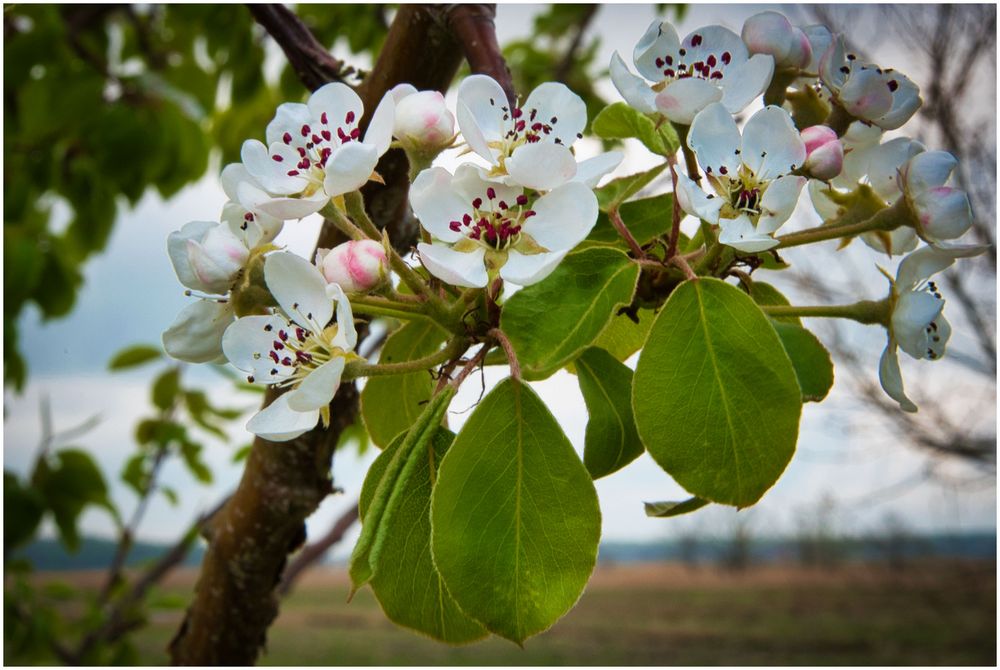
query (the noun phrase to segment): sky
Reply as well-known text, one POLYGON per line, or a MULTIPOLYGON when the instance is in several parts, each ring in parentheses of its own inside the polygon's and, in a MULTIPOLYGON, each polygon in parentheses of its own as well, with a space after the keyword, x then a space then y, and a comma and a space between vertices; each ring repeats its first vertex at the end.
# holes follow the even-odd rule
MULTIPOLYGON (((111 375, 106 370, 107 361, 120 347, 139 342, 157 343, 161 332, 187 302, 165 252, 166 236, 190 220, 212 219, 226 201, 215 168, 167 202, 149 192, 135 208, 122 212, 107 249, 85 266, 85 284, 71 316, 44 324, 32 307, 21 317, 21 336, 31 377, 23 395, 4 392, 4 467, 26 473, 38 450, 41 399, 50 400, 58 430, 73 427, 97 415, 97 427, 73 442, 94 454, 111 481, 113 498, 130 511, 135 499, 116 479, 124 459, 134 450, 131 435, 138 418, 152 412, 148 386, 152 367, 111 375)), ((755 508, 739 513, 760 534, 790 533, 826 499, 834 500, 836 525, 845 532, 876 532, 893 518, 921 531, 996 529, 996 477, 981 475, 961 463, 935 463, 874 423, 858 431, 858 404, 839 380, 827 402, 805 406, 797 452, 783 477, 755 508), (926 475, 931 464, 940 476, 929 481, 926 475)), ((607 540, 658 540, 692 527, 708 533, 723 533, 735 523, 736 512, 714 506, 685 519, 648 519, 643 512, 642 501, 681 499, 687 495, 646 455, 623 470, 597 482, 607 540)), ((138 536, 145 540, 170 541, 201 511, 211 507, 238 483, 242 466, 232 463, 232 455, 250 437, 237 426, 231 445, 207 439, 206 460, 216 475, 212 486, 199 485, 176 461, 166 465, 163 478, 181 494, 177 508, 156 497, 138 536)), ((654 16, 653 5, 602 7, 591 28, 602 40, 598 61, 607 62, 615 49, 629 61, 632 47, 654 16)), ((552 410, 578 451, 582 451, 587 414, 574 378, 564 371, 533 385, 552 410)), ((336 455, 333 478, 344 494, 328 498, 309 522, 310 533, 320 534, 354 501, 374 452, 360 457, 351 448, 336 455)), ((941 385, 940 402, 963 403, 974 397, 989 400, 993 389, 974 373, 952 365, 947 375, 937 374, 908 359, 902 365, 908 383, 941 385)), ((764 6, 691 6, 678 28, 681 35, 699 26, 718 22, 739 32, 743 20, 764 6)), ((852 248, 854 264, 831 262, 827 278, 836 283, 860 272, 871 289, 870 299, 884 296, 885 284, 874 267, 874 253, 852 248)), ((205 388, 218 403, 254 410, 254 398, 234 391, 213 371, 188 367, 184 378, 205 388)), ((527 33, 535 8, 530 5, 501 5, 496 20, 501 43, 527 33)), ((318 233, 319 220, 307 219, 287 226, 278 241, 297 253, 308 254, 318 233)), ((856 326, 847 331, 869 362, 873 380, 885 337, 881 329, 856 326)), ((629 174, 652 164, 650 157, 630 141, 626 160, 615 174, 629 174)), ((112 527, 106 515, 93 511, 83 518, 84 532, 108 537, 112 527)), ((453 412, 471 407, 479 395, 479 381, 471 378, 454 401, 453 412)), ((787 231, 818 224, 805 198, 787 231)), ((968 420, 985 432, 996 426, 994 402, 968 420)), ((907 55, 882 49, 880 64, 906 70, 907 55)), ((957 328, 950 349, 959 353, 972 347, 972 335, 957 328)), ((797 249, 787 257, 793 264, 818 261, 797 249)), ((499 367, 486 370, 487 388, 507 373, 499 367)), ((620 99, 610 82, 600 84, 608 100, 620 99)), ((595 142, 579 147, 583 158, 597 150, 595 142)), ((456 429, 467 419, 469 413, 451 415, 456 429)), ((336 553, 342 556, 354 543, 349 540, 336 553)))

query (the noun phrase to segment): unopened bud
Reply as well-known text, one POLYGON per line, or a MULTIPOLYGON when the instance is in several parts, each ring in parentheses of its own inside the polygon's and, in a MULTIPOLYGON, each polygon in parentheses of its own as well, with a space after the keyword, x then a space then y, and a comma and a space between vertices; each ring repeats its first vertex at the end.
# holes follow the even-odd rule
POLYGON ((791 25, 787 18, 778 12, 766 11, 750 17, 744 24, 742 31, 742 38, 751 54, 767 54, 774 58, 776 68, 805 68, 812 59, 812 51, 808 38, 802 30, 791 25))
POLYGON ((236 276, 248 259, 249 251, 243 242, 233 234, 227 226, 216 224, 202 234, 188 237, 184 240, 188 269, 195 279, 191 288, 215 294, 224 294, 228 291, 236 276))
POLYGON ((800 136, 806 148, 807 157, 803 167, 810 177, 827 181, 839 175, 843 169, 844 155, 843 147, 835 131, 826 126, 818 125, 801 130, 800 136))
POLYGON ((396 102, 396 110, 393 134, 405 146, 426 152, 438 152, 450 144, 455 136, 455 119, 452 113, 447 109, 443 95, 437 91, 415 91, 410 85, 406 88, 392 91, 396 102))
POLYGON ((958 163, 955 157, 946 151, 926 151, 913 156, 900 170, 904 193, 917 219, 915 227, 921 237, 928 241, 957 239, 968 231, 972 224, 971 206, 966 192, 946 185, 958 163))
POLYGON ((385 281, 388 275, 388 261, 385 250, 381 244, 372 240, 348 241, 330 250, 318 250, 316 261, 327 283, 336 283, 347 293, 363 293, 373 290, 385 281))

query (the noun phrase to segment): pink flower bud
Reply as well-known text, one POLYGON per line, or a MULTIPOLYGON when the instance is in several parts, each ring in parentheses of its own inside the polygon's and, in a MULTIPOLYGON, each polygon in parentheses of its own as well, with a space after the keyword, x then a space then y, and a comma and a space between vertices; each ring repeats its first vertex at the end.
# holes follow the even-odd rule
POLYGON ((330 250, 318 250, 317 255, 317 262, 324 277, 328 283, 337 283, 346 293, 361 293, 370 291, 384 282, 388 275, 388 260, 384 249, 380 243, 372 240, 361 240, 343 243, 330 250))
POLYGON ((392 92, 397 101, 393 134, 404 144, 423 150, 440 150, 450 144, 455 134, 455 118, 446 107, 443 95, 437 91, 426 91, 412 92, 407 89, 392 92))
POLYGON ((804 167, 811 177, 826 181, 838 176, 843 169, 844 153, 843 147, 836 133, 829 127, 818 125, 801 130, 800 136, 806 147, 807 156, 804 167))
POLYGON ((744 24, 742 31, 743 40, 752 54, 765 54, 773 56, 777 68, 805 68, 812 58, 812 51, 808 39, 803 31, 791 25, 787 18, 775 11, 765 11, 749 18, 744 24))
POLYGON ((244 243, 231 232, 228 226, 216 224, 200 235, 189 237, 185 240, 186 261, 195 281, 187 282, 190 288, 216 294, 225 294, 229 289, 236 275, 246 262, 250 254, 244 243))

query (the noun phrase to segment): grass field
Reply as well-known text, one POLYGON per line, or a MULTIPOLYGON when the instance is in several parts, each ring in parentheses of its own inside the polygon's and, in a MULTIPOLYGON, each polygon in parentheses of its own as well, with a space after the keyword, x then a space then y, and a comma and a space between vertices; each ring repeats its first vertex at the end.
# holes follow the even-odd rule
MULTIPOLYGON (((736 575, 711 568, 691 569, 672 564, 600 566, 578 606, 551 630, 528 641, 523 649, 498 638, 459 648, 445 646, 399 628, 386 619, 368 589, 347 604, 348 581, 342 570, 320 568, 307 575, 283 605, 269 636, 268 651, 260 663, 267 665, 694 665, 996 665, 996 563, 951 563, 922 561, 900 571, 880 566, 850 565, 828 572, 776 566, 760 567, 736 575)), ((150 624, 135 637, 144 664, 168 663, 164 648, 176 629, 192 589, 194 573, 187 571, 174 574, 154 599, 150 624)))

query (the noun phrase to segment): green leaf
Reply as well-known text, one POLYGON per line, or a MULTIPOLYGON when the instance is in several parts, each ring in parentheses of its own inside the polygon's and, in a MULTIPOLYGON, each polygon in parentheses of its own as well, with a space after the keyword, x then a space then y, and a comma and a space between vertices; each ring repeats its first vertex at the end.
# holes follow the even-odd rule
MULTIPOLYGON (((361 394, 361 410, 364 421, 373 442, 380 447, 386 446, 399 434, 409 429, 420 415, 433 390, 433 381, 428 371, 420 371, 409 374, 369 378, 361 394)), ((379 363, 396 363, 414 360, 435 353, 447 337, 436 325, 425 321, 413 321, 402 326, 386 340, 379 359, 379 363)))
MULTIPOLYGON (((673 197, 670 193, 628 202, 620 206, 619 215, 626 227, 640 245, 644 245, 659 236, 670 231, 672 224, 673 197)), ((627 248, 621 236, 611 223, 606 212, 600 212, 595 226, 584 242, 614 244, 627 248)))
POLYGON ((643 446, 636 431, 630 399, 633 372, 602 348, 588 348, 575 361, 579 383, 589 415, 585 439, 584 463, 593 478, 597 479, 619 470, 642 454, 643 446))
POLYGON ((667 166, 665 162, 645 171, 614 179, 594 191, 597 197, 601 211, 607 211, 610 207, 620 205, 638 192, 664 171, 667 166))
POLYGON ((135 367, 151 361, 159 359, 162 355, 161 350, 157 347, 146 345, 135 345, 121 350, 117 352, 109 363, 109 370, 120 370, 135 367))
POLYGON ((251 452, 253 447, 253 443, 252 442, 242 446, 237 450, 234 453, 231 459, 233 463, 239 463, 247 459, 251 452))
POLYGON ((34 488, 22 484, 16 475, 8 471, 4 471, 4 488, 3 493, 4 517, 3 542, 5 555, 12 549, 31 539, 34 535, 45 511, 44 500, 34 488))
POLYGON ((518 643, 550 627, 573 606, 582 592, 595 565, 600 531, 600 513, 594 484, 556 420, 530 387, 509 378, 499 383, 470 416, 441 464, 431 503, 432 549, 434 561, 450 592, 464 612, 483 623, 489 631, 518 643))
POLYGON ((693 512, 709 504, 709 501, 697 497, 693 497, 684 501, 664 501, 662 502, 644 503, 646 515, 650 517, 656 517, 663 518, 677 516, 693 512))
POLYGON ((543 379, 570 362, 602 332, 619 306, 630 303, 639 275, 639 267, 620 251, 608 248, 592 248, 568 255, 549 277, 537 284, 524 288, 509 299, 504 306, 501 317, 501 327, 513 344, 525 379, 543 379))
MULTIPOLYGON (((454 386, 448 385, 440 392, 434 396, 408 432, 381 475, 369 502, 365 507, 365 516, 360 535, 350 560, 349 570, 353 586, 351 596, 375 575, 378 565, 378 559, 388 533, 392 527, 396 515, 406 497, 407 484, 414 475, 424 457, 455 393, 454 386)), ((371 476, 371 471, 365 481, 371 476)))
POLYGON ((180 381, 178 368, 171 368, 157 377, 153 384, 151 397, 154 405, 158 408, 165 411, 172 406, 178 394, 180 381))
POLYGON ((828 351, 813 333, 801 326, 774 320, 772 324, 780 339, 794 367, 804 401, 821 402, 831 390, 834 380, 834 369, 832 360, 828 351))
POLYGON ((593 120, 592 131, 597 135, 605 139, 618 139, 635 138, 642 142, 651 152, 664 156, 671 156, 679 149, 680 143, 675 130, 670 123, 661 123, 659 127, 648 117, 622 101, 610 105, 601 111, 593 120))
MULTIPOLYGON (((371 583, 372 589, 389 619, 399 625, 419 631, 441 641, 456 644, 473 641, 483 637, 488 633, 479 623, 464 614, 449 594, 433 562, 430 547, 431 534, 430 515, 431 494, 439 464, 454 440, 454 433, 439 427, 431 440, 425 457, 420 458, 413 476, 406 484, 402 500, 392 525, 387 528, 382 552, 371 583)), ((379 483, 405 436, 401 433, 372 463, 359 498, 359 512, 363 520, 379 483)))
POLYGON ((117 512, 110 502, 104 477, 88 453, 77 449, 65 449, 55 453, 52 458, 39 460, 32 478, 32 484, 39 490, 54 518, 63 544, 72 551, 79 547, 79 537, 76 526, 78 518, 87 506, 94 505, 105 508, 117 519, 117 512))
MULTIPOLYGON (((763 306, 787 306, 791 304, 789 300, 779 291, 773 286, 767 283, 755 281, 751 284, 750 295, 756 304, 763 306)), ((801 326, 801 321, 799 317, 795 316, 772 317, 771 320, 801 326)))
POLYGON ((639 322, 635 323, 626 314, 616 315, 593 343, 593 346, 601 348, 607 351, 619 361, 625 361, 642 347, 655 318, 655 313, 650 310, 639 310, 637 314, 639 322))
POLYGON ((634 375, 633 404, 638 431, 647 450, 662 468, 693 495, 715 502, 744 507, 755 503, 778 479, 795 451, 802 401, 793 366, 766 316, 743 291, 714 278, 682 283, 669 297, 649 334, 634 375))
POLYGON ((213 480, 213 476, 211 471, 201 458, 201 453, 203 449, 202 445, 186 440, 181 443, 180 452, 183 460, 188 469, 200 483, 210 484, 213 480))

